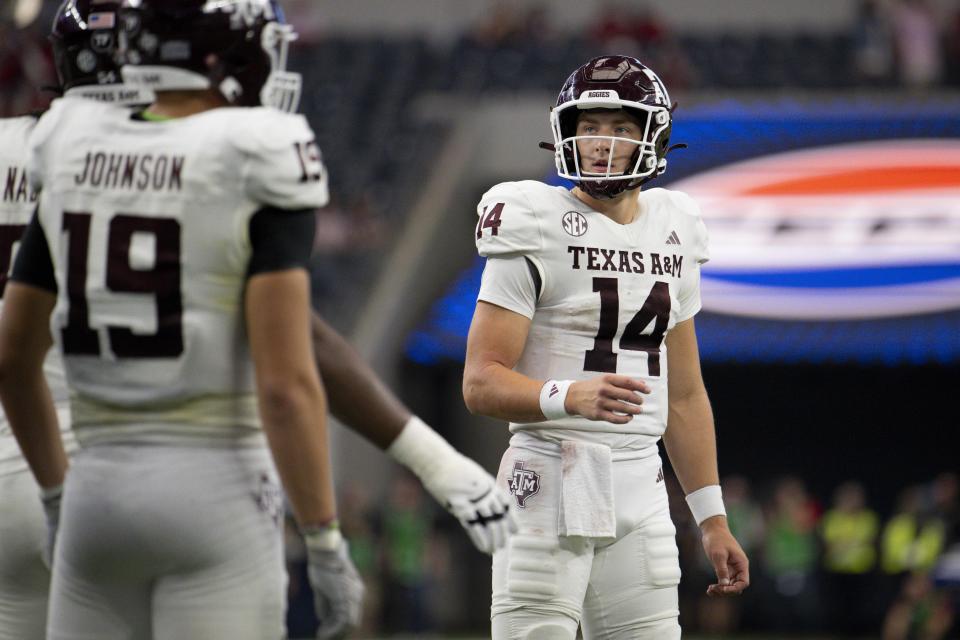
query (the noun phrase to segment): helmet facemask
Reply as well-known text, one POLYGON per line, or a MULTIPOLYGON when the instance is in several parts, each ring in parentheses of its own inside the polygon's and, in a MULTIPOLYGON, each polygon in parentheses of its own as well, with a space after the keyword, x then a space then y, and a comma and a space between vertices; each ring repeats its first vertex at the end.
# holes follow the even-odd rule
POLYGON ((302 88, 302 76, 298 73, 287 71, 289 43, 298 38, 291 25, 271 22, 264 27, 261 36, 261 44, 270 60, 271 71, 260 92, 260 103, 265 106, 270 106, 289 113, 296 112, 299 106, 302 88))
POLYGON ((666 167, 665 156, 671 128, 670 109, 619 99, 615 91, 604 91, 608 95, 601 101, 585 96, 553 108, 550 117, 554 140, 556 166, 559 175, 574 182, 587 194, 597 198, 611 198, 625 191, 635 189, 664 171, 666 167), (624 110, 635 118, 641 130, 639 139, 613 136, 577 135, 578 116, 584 111, 593 109, 624 110), (598 142, 608 144, 606 167, 586 167, 580 145, 598 142), (621 155, 625 146, 634 149, 623 169, 614 166, 614 159, 621 155))

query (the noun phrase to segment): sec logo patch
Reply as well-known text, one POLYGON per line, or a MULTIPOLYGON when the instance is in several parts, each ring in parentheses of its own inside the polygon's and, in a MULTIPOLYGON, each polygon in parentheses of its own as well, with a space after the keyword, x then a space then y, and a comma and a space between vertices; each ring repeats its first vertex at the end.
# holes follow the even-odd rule
POLYGON ((565 232, 570 235, 576 237, 584 235, 587 230, 587 221, 584 215, 576 211, 568 211, 562 215, 562 225, 565 232))

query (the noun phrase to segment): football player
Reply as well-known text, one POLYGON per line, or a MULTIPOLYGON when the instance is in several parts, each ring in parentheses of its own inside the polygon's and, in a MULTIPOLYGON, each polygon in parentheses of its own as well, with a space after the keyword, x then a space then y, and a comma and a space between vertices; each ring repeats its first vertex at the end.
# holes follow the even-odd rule
MULTIPOLYGON (((0 510, 3 514, 0 526, 0 640, 44 637, 48 591, 50 576, 45 555, 47 537, 44 514, 38 497, 38 488, 22 456, 4 415, 0 409, 0 510)), ((30 189, 26 174, 26 155, 27 139, 36 122, 35 116, 0 119, 0 171, 5 178, 5 186, 0 204, 0 308, 14 250, 36 207, 36 194, 30 189)), ((69 451, 76 447, 70 430, 66 388, 59 356, 52 350, 43 366, 57 411, 65 447, 69 451)), ((46 502, 55 514, 58 496, 56 491, 46 495, 46 502)))
MULTIPOLYGON (((516 526, 504 492, 496 487, 494 479, 473 461, 461 455, 400 403, 340 336, 316 314, 313 319, 313 344, 317 364, 328 387, 332 412, 347 425, 385 450, 419 476, 431 494, 458 518, 478 548, 488 553, 501 545, 516 526)), ((110 44, 104 40, 104 31, 113 27, 116 18, 109 15, 117 3, 65 2, 58 14, 54 37, 58 68, 71 87, 69 94, 83 91, 83 96, 120 104, 126 101, 141 102, 131 84, 111 88, 114 76, 110 71, 112 56, 104 57, 110 44), (97 65, 85 74, 77 69, 77 61, 86 59, 92 48, 97 54, 97 65), (94 12, 94 19, 87 20, 89 12, 94 12), (58 39, 66 42, 57 47, 58 39)), ((329 527, 327 544, 339 541, 339 534, 334 527, 329 527)), ((140 87, 141 96, 149 92, 140 87)))
POLYGON ((33 184, 41 189, 39 209, 25 231, 8 286, 0 329, 0 394, 13 430, 40 486, 51 490, 63 483, 67 462, 40 367, 52 338, 61 349, 70 386, 73 429, 82 447, 71 460, 55 550, 48 629, 48 638, 282 638, 286 599, 281 530, 281 479, 308 544, 310 576, 321 620, 318 638, 342 637, 359 619, 362 585, 334 523, 336 513, 327 446, 324 394, 311 353, 309 289, 306 265, 312 243, 315 208, 327 202, 326 177, 309 127, 303 118, 281 112, 296 104, 298 77, 285 71, 287 45, 294 35, 273 1, 129 1, 115 13, 99 0, 68 0, 64 7, 89 25, 115 22, 130 83, 158 91, 154 103, 140 113, 88 100, 57 100, 31 134, 28 168, 33 184))
POLYGON ((555 156, 558 173, 576 183, 572 190, 531 181, 501 183, 486 192, 478 206, 477 251, 488 259, 469 336, 463 386, 469 410, 509 421, 513 439, 501 462, 499 481, 514 493, 521 530, 493 560, 492 630, 495 640, 574 639, 580 625, 585 639, 679 639, 677 586, 681 575, 657 444, 661 437, 702 534, 703 547, 719 579, 707 588, 708 595, 736 595, 749 585, 748 560, 727 527, 718 476, 712 413, 701 375, 693 317, 700 308, 699 268, 708 258, 707 234, 696 203, 683 193, 657 188, 640 192, 641 185, 665 171, 673 109, 665 86, 653 71, 631 56, 606 56, 589 60, 568 78, 550 115, 555 156))
MULTIPOLYGON (((43 502, 52 527, 49 532, 44 523, 44 512, 37 498, 38 489, 4 416, 0 409, 0 510, 4 514, 0 531, 0 640, 18 640, 44 637, 50 576, 46 554, 58 515, 60 495, 58 488, 44 493, 43 502)), ((78 16, 60 11, 50 35, 61 87, 65 96, 88 98, 119 104, 149 104, 151 96, 137 88, 124 85, 112 57, 117 30, 104 22, 92 29, 78 22, 78 16)), ((36 207, 37 197, 27 179, 27 140, 36 123, 35 115, 0 119, 0 172, 5 184, 0 206, 0 309, 14 250, 36 207)), ((77 445, 69 426, 68 394, 60 354, 55 350, 49 350, 42 369, 54 401, 66 453, 72 452, 77 445)), ((106 15, 120 3, 102 3, 100 9, 106 15)))

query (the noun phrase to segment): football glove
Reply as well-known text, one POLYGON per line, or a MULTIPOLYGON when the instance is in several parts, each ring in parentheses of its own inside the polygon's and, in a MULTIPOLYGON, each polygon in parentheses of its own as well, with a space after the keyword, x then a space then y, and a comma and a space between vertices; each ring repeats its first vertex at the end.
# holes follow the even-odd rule
POLYGON ((509 496, 496 485, 496 480, 473 460, 459 454, 457 458, 422 480, 427 491, 459 521, 476 547, 482 552, 488 554, 505 545, 510 535, 516 532, 518 528, 514 513, 510 510, 509 496))
POLYGON ((333 640, 347 637, 350 632, 360 624, 364 591, 364 585, 349 556, 349 546, 335 526, 319 529, 304 529, 304 535, 308 564, 308 576, 314 595, 315 612, 320 622, 316 636, 320 640, 333 640))
POLYGON ((389 454, 416 474, 430 494, 459 520, 474 544, 480 551, 489 554, 506 544, 508 537, 519 529, 514 515, 510 510, 510 501, 506 493, 496 486, 496 480, 474 461, 461 454, 419 418, 413 415, 387 450, 389 454))

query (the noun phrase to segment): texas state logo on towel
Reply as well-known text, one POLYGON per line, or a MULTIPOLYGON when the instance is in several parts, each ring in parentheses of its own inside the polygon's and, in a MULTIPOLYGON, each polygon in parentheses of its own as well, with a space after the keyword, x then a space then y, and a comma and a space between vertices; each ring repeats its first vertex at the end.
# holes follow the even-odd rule
POLYGON ((670 184, 669 188, 687 192, 700 203, 710 235, 711 261, 704 266, 702 284, 703 307, 707 311, 760 318, 810 320, 868 319, 929 313, 960 309, 960 139, 899 139, 828 146, 764 156, 710 170, 670 184))

